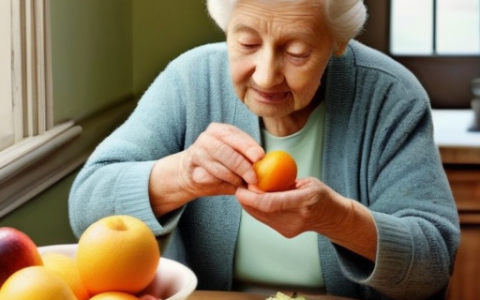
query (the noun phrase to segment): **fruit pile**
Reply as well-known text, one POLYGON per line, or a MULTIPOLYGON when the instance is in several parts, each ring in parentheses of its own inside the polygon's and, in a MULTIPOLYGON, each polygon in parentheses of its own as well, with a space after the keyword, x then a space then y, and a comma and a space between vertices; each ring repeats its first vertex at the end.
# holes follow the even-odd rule
POLYGON ((101 219, 89 226, 79 239, 76 253, 71 256, 61 253, 48 252, 41 254, 35 244, 28 235, 14 228, 8 227, 0 227, 0 300, 39 300, 48 299, 81 300, 153 300, 157 298, 149 295, 140 296, 142 291, 153 281, 160 259, 160 251, 155 237, 146 224, 134 217, 123 215, 116 215, 101 219))

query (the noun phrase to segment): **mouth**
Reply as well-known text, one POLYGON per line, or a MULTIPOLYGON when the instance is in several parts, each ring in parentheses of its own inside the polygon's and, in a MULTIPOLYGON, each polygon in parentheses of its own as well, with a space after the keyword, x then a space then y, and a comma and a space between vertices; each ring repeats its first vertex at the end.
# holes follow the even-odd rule
POLYGON ((290 92, 288 91, 261 91, 257 89, 253 89, 254 93, 257 97, 256 98, 261 102, 271 103, 274 102, 279 102, 285 100, 289 96, 290 92))

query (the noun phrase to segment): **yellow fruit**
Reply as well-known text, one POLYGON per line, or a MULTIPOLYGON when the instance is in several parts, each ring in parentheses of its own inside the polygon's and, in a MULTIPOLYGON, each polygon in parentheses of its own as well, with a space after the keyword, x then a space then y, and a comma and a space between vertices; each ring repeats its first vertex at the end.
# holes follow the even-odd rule
POLYGON ((158 244, 154 235, 147 225, 139 219, 124 215, 116 215, 103 218, 89 226, 79 239, 76 259, 80 277, 90 296, 105 292, 117 291, 135 294, 144 289, 154 279, 160 258, 160 252, 158 244))
POLYGON ((22 269, 16 272, 7 279, 0 290, 0 300, 50 300, 54 299, 71 300, 77 300, 73 292, 70 288, 67 283, 46 267, 42 266, 31 266, 22 269))
POLYGON ((92 300, 138 300, 140 299, 133 295, 128 293, 118 292, 106 292, 104 293, 98 294, 91 298, 89 299, 92 300))
POLYGON ((297 166, 295 161, 291 155, 284 151, 277 150, 269 152, 260 160, 254 163, 253 167, 257 175, 258 180, 257 187, 261 190, 267 192, 271 192, 284 191, 293 188, 297 175, 297 166))
POLYGON ((62 254, 54 253, 47 253, 42 255, 42 258, 44 266, 51 270, 67 282, 74 293, 78 300, 87 300, 90 298, 89 294, 86 289, 83 285, 81 281, 75 259, 66 255, 62 254))

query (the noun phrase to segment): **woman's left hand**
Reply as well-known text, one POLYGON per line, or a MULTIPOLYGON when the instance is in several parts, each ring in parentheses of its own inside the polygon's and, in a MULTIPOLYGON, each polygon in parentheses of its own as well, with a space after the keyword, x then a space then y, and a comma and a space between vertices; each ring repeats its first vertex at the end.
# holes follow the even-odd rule
POLYGON ((262 193, 258 193, 249 189, 239 188, 236 194, 237 198, 245 210, 260 222, 264 223, 274 229, 287 238, 291 238, 307 231, 318 231, 319 228, 326 227, 336 227, 340 224, 347 210, 344 202, 334 196, 337 194, 322 182, 314 178, 306 178, 297 180, 295 184, 295 189, 282 192, 262 193))
POLYGON ((313 231, 328 237, 331 241, 336 243, 374 261, 375 260, 377 235, 374 220, 369 210, 358 202, 344 197, 336 192, 321 181, 315 178, 297 179, 295 189, 282 192, 266 193, 257 193, 245 188, 238 188, 236 194, 237 199, 244 209, 256 219, 272 228, 287 238, 291 238, 308 231, 313 231))

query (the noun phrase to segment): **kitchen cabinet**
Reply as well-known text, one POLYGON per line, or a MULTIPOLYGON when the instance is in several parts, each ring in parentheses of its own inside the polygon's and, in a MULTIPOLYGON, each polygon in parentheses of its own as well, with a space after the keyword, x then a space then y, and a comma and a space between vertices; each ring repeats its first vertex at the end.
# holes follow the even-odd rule
POLYGON ((445 168, 455 199, 460 218, 461 234, 461 243, 457 255, 453 274, 450 287, 450 300, 475 300, 479 299, 480 293, 480 284, 478 280, 480 273, 480 168, 480 161, 478 165, 470 165, 466 167, 462 165, 446 165, 445 168))
POLYGON ((461 231, 461 241, 455 262, 454 271, 451 279, 448 300, 477 300, 480 296, 480 284, 478 280, 480 276, 480 159, 480 132, 473 132, 468 130, 473 123, 473 110, 433 110, 435 133, 435 140, 439 149, 447 176, 454 196, 459 214, 461 231))

